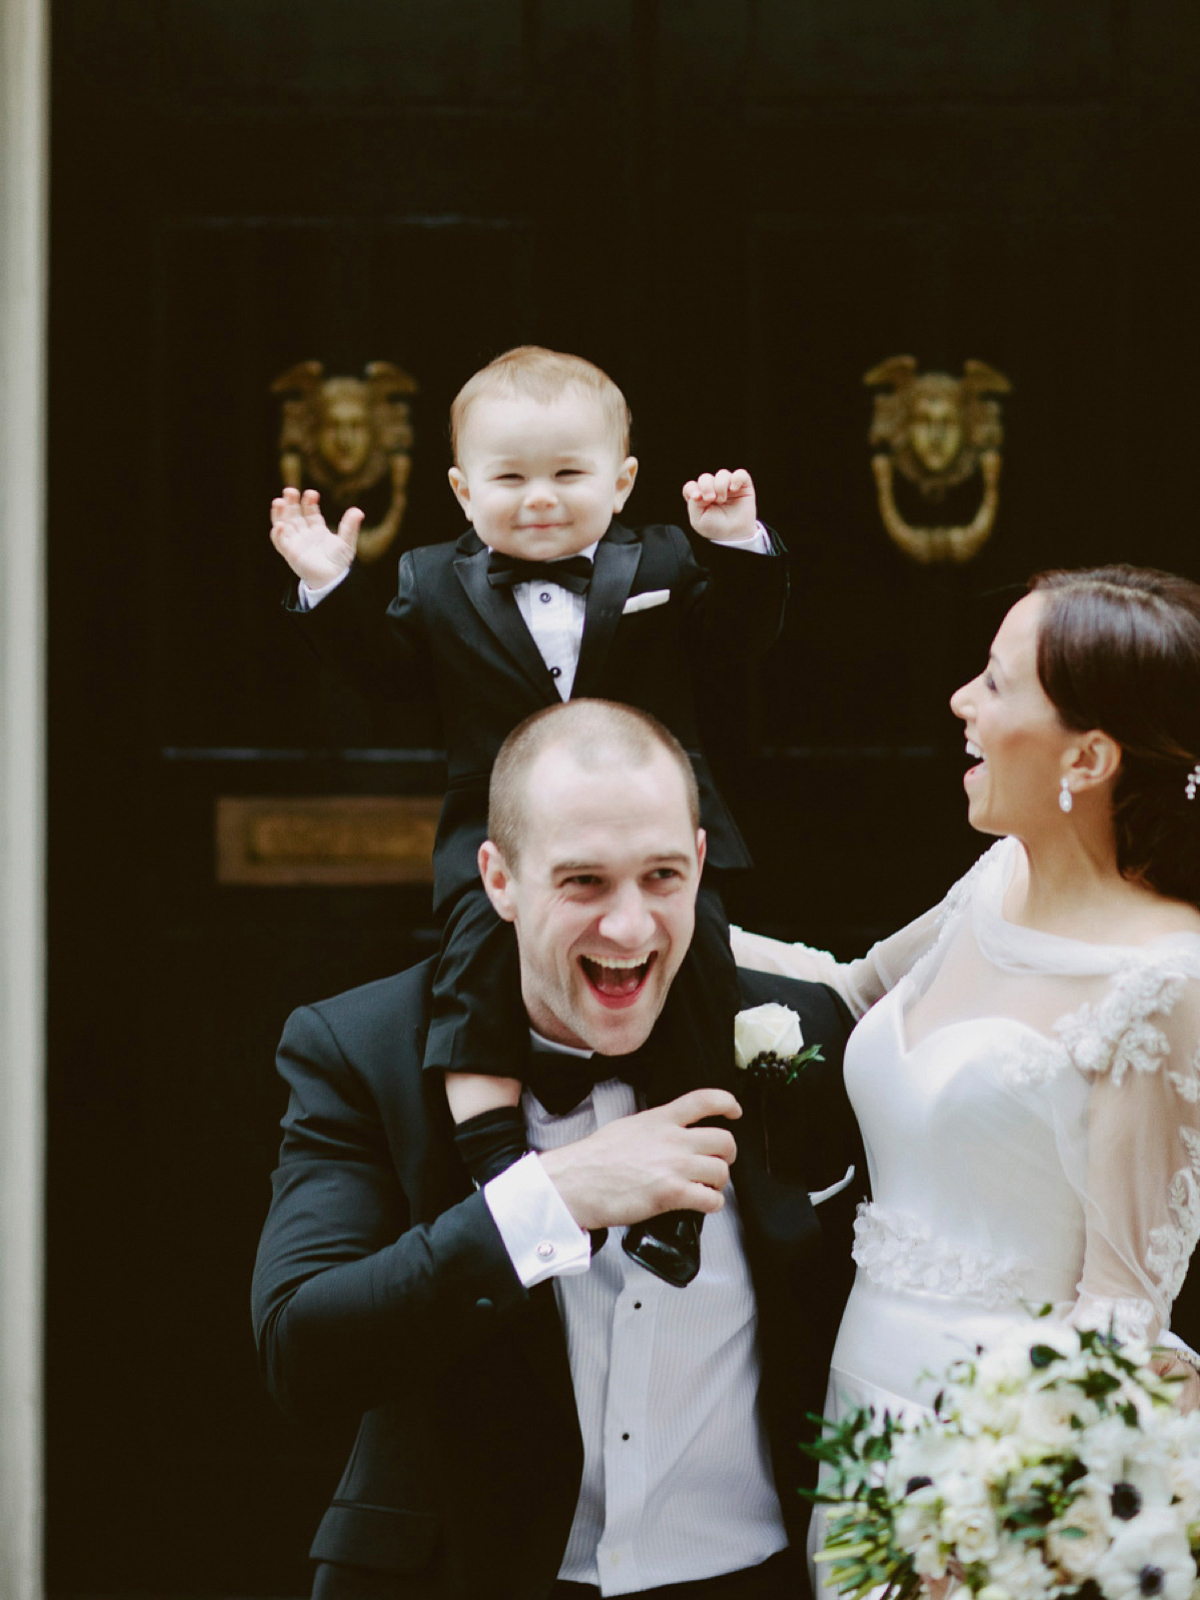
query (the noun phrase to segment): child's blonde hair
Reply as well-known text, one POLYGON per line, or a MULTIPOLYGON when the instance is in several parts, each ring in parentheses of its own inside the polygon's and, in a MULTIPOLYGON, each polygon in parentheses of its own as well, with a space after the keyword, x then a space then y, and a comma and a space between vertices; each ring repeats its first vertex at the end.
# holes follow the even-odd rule
POLYGON ((582 389, 598 401, 623 457, 629 454, 631 414, 621 390, 599 367, 581 357, 525 344, 505 352, 474 374, 456 395, 450 410, 451 446, 457 464, 460 435, 471 403, 483 396, 525 396, 543 404, 551 403, 570 387, 582 389))

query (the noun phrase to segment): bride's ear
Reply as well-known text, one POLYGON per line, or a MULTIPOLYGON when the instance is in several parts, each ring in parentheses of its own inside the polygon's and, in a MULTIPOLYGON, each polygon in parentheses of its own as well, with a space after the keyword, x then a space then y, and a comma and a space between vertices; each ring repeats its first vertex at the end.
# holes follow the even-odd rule
POLYGON ((1121 746, 1109 735, 1099 729, 1081 735, 1068 769, 1072 781, 1071 788, 1077 794, 1084 790, 1115 782, 1120 768, 1122 756, 1121 746))

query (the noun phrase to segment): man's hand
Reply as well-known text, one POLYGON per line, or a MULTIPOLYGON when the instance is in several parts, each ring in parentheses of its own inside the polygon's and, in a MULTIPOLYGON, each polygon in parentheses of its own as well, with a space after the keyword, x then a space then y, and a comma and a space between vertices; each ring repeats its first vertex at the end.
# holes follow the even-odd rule
POLYGON ((732 472, 723 469, 714 474, 703 474, 685 484, 682 491, 686 503, 692 528, 702 537, 718 542, 751 538, 755 530, 757 519, 755 491, 750 475, 744 468, 732 472))
POLYGON ((314 489, 301 493, 290 487, 271 503, 271 541, 295 573, 313 590, 321 589, 341 576, 353 562, 364 512, 357 508, 349 508, 343 516, 336 532, 330 530, 320 512, 319 495, 314 489))
POLYGON ((692 1126, 706 1117, 739 1118, 742 1110, 732 1095, 720 1089, 697 1089, 663 1106, 614 1120, 584 1139, 539 1155, 544 1167, 580 1227, 590 1229, 632 1224, 677 1208, 712 1214, 721 1208, 737 1146, 731 1133, 724 1128, 692 1126))

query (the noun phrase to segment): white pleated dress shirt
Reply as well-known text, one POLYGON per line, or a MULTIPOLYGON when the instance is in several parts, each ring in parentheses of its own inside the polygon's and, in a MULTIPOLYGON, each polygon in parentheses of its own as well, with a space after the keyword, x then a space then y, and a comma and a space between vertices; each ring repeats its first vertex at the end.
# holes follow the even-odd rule
MULTIPOLYGON (((757 1403, 760 1376, 756 1303, 744 1255, 736 1197, 727 1187, 725 1208, 704 1220, 701 1273, 684 1290, 664 1283, 628 1257, 614 1228, 596 1257, 534 1154, 486 1184, 483 1192, 512 1260, 526 1287, 553 1276, 567 1347, 585 1455, 581 1488, 559 1578, 598 1586, 603 1595, 622 1595, 756 1566, 788 1543, 757 1403)), ((638 1109, 632 1087, 610 1079, 565 1117, 550 1116, 529 1089, 522 1096, 530 1145, 535 1151, 565 1146, 638 1109)))

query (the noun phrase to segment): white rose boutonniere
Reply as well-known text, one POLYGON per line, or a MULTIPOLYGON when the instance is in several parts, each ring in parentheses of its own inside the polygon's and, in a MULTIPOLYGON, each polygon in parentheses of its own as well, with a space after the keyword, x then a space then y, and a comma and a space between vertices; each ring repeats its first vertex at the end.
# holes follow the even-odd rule
POLYGON ((771 1002, 739 1012, 735 1018, 734 1033, 735 1061, 738 1068, 746 1072, 749 1079, 766 1087, 792 1083, 807 1062, 824 1059, 819 1045, 804 1047, 800 1018, 789 1006, 771 1002))
POLYGON ((805 1047, 799 1017, 791 1008, 777 1002, 769 1002, 737 1013, 734 1026, 735 1064, 757 1088, 763 1119, 764 1158, 767 1172, 771 1171, 769 1139, 766 1115, 768 1093, 793 1083, 806 1063, 825 1059, 819 1045, 805 1047))

